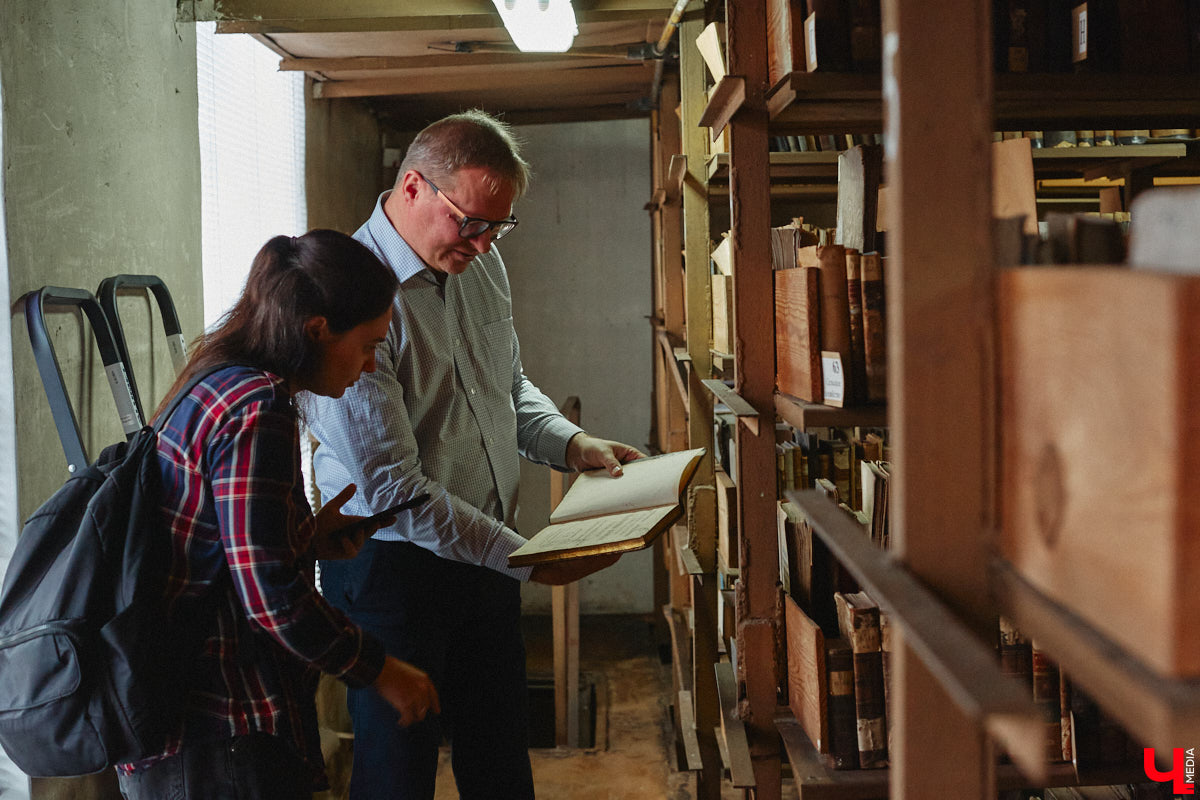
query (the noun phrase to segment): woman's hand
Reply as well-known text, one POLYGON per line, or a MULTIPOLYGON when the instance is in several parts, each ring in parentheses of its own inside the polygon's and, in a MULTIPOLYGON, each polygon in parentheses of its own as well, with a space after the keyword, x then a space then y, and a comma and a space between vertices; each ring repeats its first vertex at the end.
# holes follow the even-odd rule
POLYGON ((440 713, 440 706, 436 689, 427 674, 413 665, 387 655, 383 669, 372 685, 382 698, 396 709, 400 717, 399 722, 400 726, 408 726, 424 719, 429 712, 440 713))
POLYGON ((354 558, 368 538, 376 531, 395 523, 396 517, 388 517, 372 522, 362 522, 366 517, 342 514, 340 510, 356 491, 356 484, 350 484, 324 505, 315 517, 315 530, 312 542, 312 551, 316 558, 323 560, 340 560, 354 558))

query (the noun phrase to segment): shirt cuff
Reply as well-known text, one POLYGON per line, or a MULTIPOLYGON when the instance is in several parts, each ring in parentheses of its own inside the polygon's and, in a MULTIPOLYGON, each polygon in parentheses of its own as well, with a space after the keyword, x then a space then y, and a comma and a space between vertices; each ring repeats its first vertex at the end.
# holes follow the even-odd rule
POLYGON ((522 582, 527 582, 532 572, 533 567, 522 567, 514 568, 508 566, 508 556, 526 543, 526 539, 516 532, 500 524, 491 545, 481 561, 482 565, 522 582))
POLYGON ((563 418, 557 418, 549 421, 539 435, 539 443, 541 451, 548 455, 552 466, 560 471, 570 471, 567 462, 567 448, 570 441, 576 434, 585 433, 583 428, 563 418))
POLYGON ((383 668, 385 657, 385 651, 383 645, 376 639, 365 631, 360 630, 360 645, 358 657, 351 666, 337 677, 350 687, 356 689, 367 688, 377 679, 383 668))

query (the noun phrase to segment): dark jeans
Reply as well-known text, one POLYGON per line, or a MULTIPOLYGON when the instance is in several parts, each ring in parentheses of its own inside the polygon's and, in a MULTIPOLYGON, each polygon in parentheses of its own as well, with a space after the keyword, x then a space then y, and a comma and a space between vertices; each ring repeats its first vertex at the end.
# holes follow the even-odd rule
POLYGON ((489 569, 443 559, 411 543, 369 540, 354 560, 321 562, 322 588, 327 599, 382 642, 388 653, 428 672, 438 691, 442 712, 406 729, 398 725, 396 712, 371 689, 349 690, 348 704, 354 730, 354 755, 350 794, 351 800, 429 800, 433 799, 439 747, 444 734, 451 738, 453 771, 461 800, 529 800, 534 797, 528 750, 528 693, 525 671, 525 651, 520 629, 520 582, 489 569))
POLYGON ((269 734, 257 733, 225 740, 187 745, 176 755, 158 762, 147 769, 131 775, 119 775, 120 789, 126 800, 310 800, 313 792, 311 770, 283 739, 269 734))

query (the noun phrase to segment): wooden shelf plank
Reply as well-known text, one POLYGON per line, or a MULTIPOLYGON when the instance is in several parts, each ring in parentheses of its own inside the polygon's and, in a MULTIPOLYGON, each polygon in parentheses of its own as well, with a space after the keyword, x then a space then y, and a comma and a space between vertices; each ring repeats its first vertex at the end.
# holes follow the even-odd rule
POLYGON ((806 800, 871 800, 888 797, 890 771, 886 769, 858 770, 834 770, 825 765, 798 722, 789 710, 780 710, 777 714, 775 720, 800 796, 806 800))
POLYGON ((993 566, 993 585, 1002 607, 1026 635, 1036 640, 1085 691, 1145 746, 1159 748, 1179 747, 1181 742, 1200 741, 1200 681, 1167 678, 1153 672, 1128 652, 1114 644, 1068 609, 1047 598, 1020 577, 1012 567, 1002 561, 993 566))
POLYGON ((688 771, 699 771, 703 769, 703 761, 695 724, 692 693, 685 690, 679 692, 676 701, 677 720, 688 771))
POLYGON ((728 661, 714 664, 718 696, 722 714, 721 726, 716 731, 723 744, 721 749, 729 771, 732 785, 737 788, 753 788, 755 784, 754 773, 745 726, 737 714, 737 688, 732 666, 728 661))
MULTIPOLYGON (((837 177, 838 151, 814 151, 810 152, 769 152, 770 174, 772 183, 785 183, 790 181, 822 179, 836 183, 837 177)), ((707 163, 707 178, 709 183, 727 183, 729 178, 729 167, 730 161, 728 153, 711 154, 707 163)))
MULTIPOLYGON (((1192 75, 1077 74, 1003 74, 994 76, 994 126, 996 130, 1061 129, 1191 127, 1200 126, 1200 82, 1192 75)), ((868 133, 882 131, 881 75, 795 72, 783 78, 768 98, 772 134, 868 133)))
POLYGON ((1044 727, 1040 711, 1033 703, 1026 687, 1001 672, 994 648, 979 640, 938 598, 886 552, 876 547, 862 534, 861 528, 819 491, 787 491, 786 496, 806 515, 815 534, 826 544, 834 557, 858 582, 903 631, 904 637, 962 712, 979 721, 1003 745, 1026 773, 1039 779, 1045 770, 1043 741, 1044 727))
POLYGON ((672 343, 670 335, 665 329, 659 328, 656 332, 656 339, 663 354, 663 367, 671 376, 673 384, 684 406, 688 406, 688 392, 683 377, 680 373, 679 365, 683 362, 676 356, 676 346, 672 343))
POLYGON ((775 396, 776 413, 787 423, 800 430, 810 427, 887 427, 887 405, 878 404, 841 408, 806 402, 785 394, 777 392, 775 396))
POLYGON ((669 605, 664 605, 661 610, 665 617, 670 635, 670 643, 672 650, 672 662, 680 690, 691 691, 693 684, 692 675, 690 670, 692 652, 687 621, 683 614, 669 605))
POLYGON ((713 141, 717 140, 731 118, 740 110, 746 99, 746 90, 745 81, 742 77, 727 75, 720 80, 714 90, 711 98, 700 118, 699 126, 711 128, 713 141))
MULTIPOLYGON (((801 797, 805 800, 865 800, 869 798, 886 798, 888 794, 889 770, 835 770, 826 766, 789 708, 780 708, 775 719, 801 797)), ((1002 791, 1051 787, 1090 786, 1104 786, 1145 781, 1144 774, 1126 770, 1112 770, 1092 771, 1079 774, 1070 762, 1049 764, 1045 775, 1036 785, 1011 764, 999 764, 996 768, 997 788, 1002 791)))
POLYGON ((687 155, 677 154, 671 156, 665 185, 666 191, 666 204, 678 203, 682 195, 682 189, 687 169, 687 155))
POLYGON ((758 435, 759 414, 756 410, 734 390, 726 385, 723 381, 714 379, 703 379, 702 383, 715 397, 718 401, 726 405, 739 421, 744 424, 754 435, 758 435))

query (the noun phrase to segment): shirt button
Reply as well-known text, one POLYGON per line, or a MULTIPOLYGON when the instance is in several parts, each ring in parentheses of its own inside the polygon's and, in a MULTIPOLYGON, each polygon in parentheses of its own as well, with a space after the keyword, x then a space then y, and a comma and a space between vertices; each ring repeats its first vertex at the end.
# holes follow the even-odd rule
POLYGON ((471 395, 475 395, 477 394, 477 390, 475 388, 471 388, 470 391, 471 395))
POLYGON ((455 345, 460 347, 462 343, 460 338, 456 338, 455 341, 455 345))

